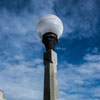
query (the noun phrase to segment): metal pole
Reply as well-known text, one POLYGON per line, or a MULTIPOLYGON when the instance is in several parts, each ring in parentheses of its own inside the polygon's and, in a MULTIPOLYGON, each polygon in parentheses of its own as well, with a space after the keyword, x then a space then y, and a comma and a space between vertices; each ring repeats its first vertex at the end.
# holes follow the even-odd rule
POLYGON ((55 51, 51 49, 47 51, 44 53, 44 60, 45 70, 44 85, 44 100, 58 100, 58 93, 57 78, 57 67, 56 69, 57 63, 57 55, 55 51))

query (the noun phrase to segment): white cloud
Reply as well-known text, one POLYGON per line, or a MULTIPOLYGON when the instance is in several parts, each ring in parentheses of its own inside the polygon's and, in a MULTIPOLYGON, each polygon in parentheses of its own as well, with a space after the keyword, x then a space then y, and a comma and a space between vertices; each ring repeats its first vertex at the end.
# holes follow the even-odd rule
MULTIPOLYGON (((59 0, 59 3, 57 0, 55 4, 57 8, 56 7, 57 11, 56 9, 57 14, 62 18, 65 28, 64 26, 64 33, 63 38, 67 38, 71 39, 75 38, 79 38, 86 37, 84 38, 94 37, 94 35, 98 34, 99 30, 99 28, 97 28, 98 23, 99 19, 99 6, 97 5, 97 1, 95 0, 82 0, 84 1, 78 0, 79 1, 69 0, 65 1, 59 0)), ((98 2, 99 4, 99 1, 98 2)))
POLYGON ((55 49, 65 51, 67 49, 65 48, 58 47, 55 49))
POLYGON ((64 67, 63 66, 65 67, 61 69, 58 71, 58 77, 59 91, 60 99, 63 100, 67 100, 65 99, 72 100, 85 100, 83 99, 88 100, 94 100, 94 99, 96 100, 97 97, 100 97, 99 89, 100 91, 100 89, 97 84, 99 84, 96 82, 100 82, 100 60, 97 59, 100 57, 100 55, 89 55, 87 58, 87 54, 84 58, 86 61, 86 62, 80 65, 74 65, 66 63, 61 64, 60 67, 64 67), (88 98, 90 98, 89 95, 91 96, 91 99, 88 98), (93 60, 94 58, 94 62, 93 60), (97 80, 99 81, 96 81, 97 80))
MULTIPOLYGON (((44 69, 43 64, 41 59, 35 59, 32 61, 24 61, 24 60, 23 56, 15 56, 14 58, 20 59, 20 62, 17 64, 12 63, 8 62, 0 62, 0 68, 1 66, 0 73, 0 89, 4 90, 5 94, 5 97, 8 99, 19 100, 23 99, 28 100, 39 100, 43 98, 43 93, 44 69)), ((100 88, 98 86, 94 86, 98 83, 94 80, 98 79, 99 81, 100 77, 100 63, 96 58, 98 59, 97 56, 98 55, 89 55, 89 59, 90 58, 93 56, 95 56, 95 60, 94 63, 92 59, 92 61, 87 59, 87 55, 83 58, 87 61, 86 62, 80 65, 77 65, 69 64, 66 62, 60 64, 60 69, 58 69, 58 77, 59 95, 59 99, 64 100, 68 99, 69 100, 84 100, 85 97, 85 100, 95 100, 100 96, 99 92, 100 88), (92 95, 93 99, 89 99, 89 96, 87 95, 92 95), (61 67, 64 66, 64 68, 61 67)), ((98 56, 99 58, 99 55, 98 56)))
POLYGON ((89 61, 93 61, 93 62, 97 61, 100 62, 100 55, 93 55, 87 54, 84 58, 84 60, 89 61))
POLYGON ((12 64, 5 62, 1 63, 3 69, 1 69, 0 74, 0 89, 4 90, 5 94, 5 98, 9 99, 18 100, 24 99, 27 100, 38 100, 42 99, 43 95, 42 93, 43 89, 43 66, 40 59, 36 59, 35 61, 29 62, 30 61, 26 62, 20 62, 20 64, 12 64), (36 65, 37 64, 39 65, 36 65))

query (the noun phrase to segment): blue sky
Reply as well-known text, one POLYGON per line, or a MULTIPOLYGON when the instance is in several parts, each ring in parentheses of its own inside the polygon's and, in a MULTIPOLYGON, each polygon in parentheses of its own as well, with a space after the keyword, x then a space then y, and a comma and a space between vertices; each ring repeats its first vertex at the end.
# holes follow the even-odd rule
POLYGON ((47 14, 54 14, 58 16, 62 21, 64 25, 64 31, 62 36, 59 40, 58 44, 57 44, 55 49, 58 55, 58 67, 57 65, 58 73, 58 80, 59 96, 59 100, 100 100, 100 1, 98 0, 0 0, 0 89, 4 90, 5 94, 5 98, 8 100, 43 100, 43 87, 44 75, 43 56, 43 52, 45 52, 45 48, 36 32, 36 26, 39 19, 43 16, 47 14))

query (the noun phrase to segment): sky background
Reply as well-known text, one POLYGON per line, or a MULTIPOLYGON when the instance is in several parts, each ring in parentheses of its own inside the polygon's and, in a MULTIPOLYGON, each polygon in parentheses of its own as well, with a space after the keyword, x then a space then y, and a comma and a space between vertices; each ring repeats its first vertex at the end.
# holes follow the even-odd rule
POLYGON ((45 52, 45 48, 40 39, 36 31, 36 26, 39 19, 43 16, 47 14, 54 14, 58 16, 62 21, 64 25, 64 31, 62 36, 59 40, 58 44, 56 46, 55 50, 58 55, 58 64, 57 68, 58 72, 58 80, 59 96, 59 100, 100 100, 100 0, 0 0, 0 89, 5 91, 5 98, 8 100, 43 100, 43 87, 44 75, 43 56, 43 52, 45 52))

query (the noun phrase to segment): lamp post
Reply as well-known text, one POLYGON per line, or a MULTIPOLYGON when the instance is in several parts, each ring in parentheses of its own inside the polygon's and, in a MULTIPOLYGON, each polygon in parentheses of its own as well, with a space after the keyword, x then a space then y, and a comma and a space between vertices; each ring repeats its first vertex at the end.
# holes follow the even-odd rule
POLYGON ((63 25, 61 21, 57 16, 50 14, 47 15, 40 19, 40 20, 37 25, 37 32, 39 35, 39 36, 41 39, 46 48, 46 52, 44 54, 44 63, 45 69, 44 84, 44 100, 58 100, 58 93, 57 78, 57 67, 56 69, 57 63, 57 55, 55 51, 54 50, 55 46, 58 41, 58 40, 62 34, 63 30, 63 25))

